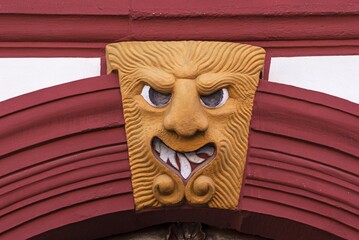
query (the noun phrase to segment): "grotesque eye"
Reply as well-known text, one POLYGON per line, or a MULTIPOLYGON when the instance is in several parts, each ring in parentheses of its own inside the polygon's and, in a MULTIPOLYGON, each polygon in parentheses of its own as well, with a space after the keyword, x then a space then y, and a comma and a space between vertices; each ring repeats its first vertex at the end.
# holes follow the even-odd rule
POLYGON ((228 90, 225 88, 223 88, 213 93, 208 95, 204 95, 200 96, 201 103, 205 106, 209 108, 217 108, 222 106, 223 105, 224 105, 228 98, 228 90))
POLYGON ((171 98, 171 94, 160 93, 149 86, 147 85, 145 85, 142 90, 141 94, 146 101, 152 106, 156 107, 160 107, 165 105, 169 102, 171 98))

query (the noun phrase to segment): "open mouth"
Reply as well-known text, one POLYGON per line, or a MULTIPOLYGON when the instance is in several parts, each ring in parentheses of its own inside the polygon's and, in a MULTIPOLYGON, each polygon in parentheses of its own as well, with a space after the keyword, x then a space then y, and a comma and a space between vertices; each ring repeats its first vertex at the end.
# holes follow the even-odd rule
POLYGON ((194 151, 186 152, 179 152, 170 148, 166 145, 158 138, 154 138, 152 142, 152 148, 155 156, 168 167, 181 175, 183 179, 187 180, 190 175, 199 169, 214 158, 216 151, 215 145, 213 143, 209 143, 198 149, 194 151))

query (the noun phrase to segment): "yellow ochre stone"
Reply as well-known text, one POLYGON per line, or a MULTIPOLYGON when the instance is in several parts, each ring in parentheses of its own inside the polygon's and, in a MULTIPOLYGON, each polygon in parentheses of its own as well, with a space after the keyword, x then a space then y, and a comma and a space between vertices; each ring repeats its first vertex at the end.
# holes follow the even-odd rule
POLYGON ((237 209, 248 145, 248 134, 253 102, 261 71, 263 67, 265 52, 262 48, 243 44, 224 42, 186 41, 171 42, 149 41, 147 42, 125 42, 110 44, 106 46, 108 72, 118 71, 123 103, 127 139, 132 178, 132 183, 136 210, 184 203, 224 209, 237 209), (208 161, 202 162, 205 157, 199 153, 204 152, 214 155, 208 161), (198 163, 195 169, 193 163, 198 163))

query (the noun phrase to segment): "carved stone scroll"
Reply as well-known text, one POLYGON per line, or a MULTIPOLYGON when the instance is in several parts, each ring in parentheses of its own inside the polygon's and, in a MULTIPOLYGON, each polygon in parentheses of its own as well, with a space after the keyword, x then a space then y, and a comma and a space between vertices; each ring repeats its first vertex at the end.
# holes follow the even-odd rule
POLYGON ((242 44, 222 42, 179 41, 181 42, 126 42, 111 44, 106 47, 108 72, 118 69, 123 104, 135 202, 137 210, 145 208, 186 203, 196 205, 206 205, 214 208, 233 209, 237 208, 246 156, 248 141, 248 132, 254 96, 263 65, 265 53, 262 48, 242 44))

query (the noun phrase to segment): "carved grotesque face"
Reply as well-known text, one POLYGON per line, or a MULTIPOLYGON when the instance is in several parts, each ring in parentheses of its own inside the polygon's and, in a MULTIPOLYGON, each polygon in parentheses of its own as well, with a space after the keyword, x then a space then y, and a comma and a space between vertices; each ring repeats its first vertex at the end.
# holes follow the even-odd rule
POLYGON ((237 207, 246 156, 248 132, 253 100, 264 58, 264 49, 247 45, 231 43, 183 41, 184 42, 127 42, 107 45, 108 70, 117 69, 119 74, 128 142, 134 196, 137 209, 177 204, 207 205, 211 207, 233 209, 237 207))

